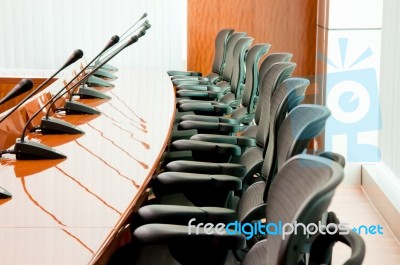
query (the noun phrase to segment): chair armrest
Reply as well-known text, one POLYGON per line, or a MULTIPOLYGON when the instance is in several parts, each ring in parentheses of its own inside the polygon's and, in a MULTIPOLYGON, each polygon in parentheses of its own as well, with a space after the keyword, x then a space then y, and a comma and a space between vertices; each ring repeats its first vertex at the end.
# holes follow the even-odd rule
POLYGON ((193 85, 187 84, 184 84, 176 86, 176 91, 184 90, 188 90, 203 91, 207 91, 207 85, 193 85))
POLYGON ((209 222, 214 224, 221 223, 227 223, 235 221, 237 218, 236 212, 232 209, 217 207, 203 207, 189 206, 167 205, 148 205, 140 208, 135 216, 135 223, 136 227, 145 224, 154 223, 187 225, 194 217, 193 224, 209 222))
POLYGON ((178 99, 178 101, 176 103, 176 108, 178 109, 180 105, 187 103, 202 103, 210 101, 209 99, 205 98, 204 100, 202 99, 178 99))
POLYGON ((223 143, 237 145, 241 146, 250 147, 256 146, 256 141, 254 138, 239 136, 218 135, 206 134, 198 134, 191 137, 191 140, 206 141, 206 142, 223 143))
POLYGON ((173 142, 171 145, 175 150, 184 150, 199 151, 216 154, 216 155, 221 154, 225 154, 224 155, 228 153, 236 156, 241 154, 241 149, 239 146, 231 144, 217 143, 205 142, 201 141, 182 139, 184 140, 178 140, 173 142))
POLYGON ((175 80, 171 80, 174 86, 183 85, 183 84, 190 85, 210 85, 210 82, 208 81, 194 80, 178 79, 173 79, 175 80))
POLYGON ((180 120, 183 121, 199 121, 217 123, 225 123, 235 125, 239 125, 237 120, 232 118, 228 118, 216 116, 198 115, 193 115, 187 114, 189 115, 183 115, 180 120))
POLYGON ((235 176, 241 178, 245 177, 247 171, 246 167, 240 164, 226 163, 201 162, 199 161, 189 161, 179 160, 177 161, 173 161, 167 164, 164 169, 166 172, 170 171, 191 173, 208 174, 219 174, 235 176))
POLYGON ((167 75, 172 76, 180 75, 185 76, 202 76, 202 73, 195 71, 186 71, 174 70, 170 70, 166 72, 169 74, 167 75))
POLYGON ((325 264, 330 264, 325 262, 327 258, 332 256, 331 249, 336 242, 341 242, 347 245, 351 248, 351 257, 343 264, 348 265, 362 265, 365 255, 365 244, 361 236, 351 230, 350 233, 346 235, 339 235, 338 233, 334 235, 329 235, 320 236, 313 242, 313 246, 311 250, 310 257, 310 265, 325 264))
POLYGON ((184 130, 197 129, 199 133, 203 133, 216 134, 223 133, 225 134, 237 132, 239 131, 239 125, 235 124, 221 123, 208 122, 198 121, 192 121, 188 120, 186 121, 182 121, 178 124, 177 129, 180 130, 184 130))
POLYGON ((221 87, 214 85, 189 85, 181 84, 183 85, 178 85, 176 88, 177 91, 182 90, 191 90, 204 91, 208 91, 221 92, 222 91, 221 87))
POLYGON ((211 235, 201 227, 196 232, 196 227, 190 227, 181 225, 161 224, 147 224, 136 229, 133 233, 133 240, 136 240, 143 244, 150 245, 162 244, 173 245, 181 245, 188 246, 197 252, 206 246, 208 247, 228 249, 240 249, 245 247, 246 241, 245 236, 241 234, 235 234, 231 235, 226 233, 220 234, 215 233, 211 235))
POLYGON ((155 177, 153 181, 153 190, 157 197, 170 194, 180 193, 182 192, 187 193, 196 192, 194 193, 204 192, 204 196, 209 192, 224 192, 229 191, 240 190, 242 186, 242 182, 240 178, 234 176, 226 175, 219 175, 201 174, 181 172, 163 172, 155 177))
POLYGON ((216 102, 215 103, 211 102, 206 102, 202 103, 186 103, 182 104, 178 107, 178 111, 183 112, 188 111, 201 112, 203 113, 218 114, 221 116, 227 114, 231 114, 233 110, 232 109, 229 105, 223 104, 216 102))
POLYGON ((326 151, 319 154, 319 156, 323 157, 328 158, 338 163, 344 168, 345 166, 346 161, 344 157, 344 156, 341 155, 337 153, 328 151, 326 151))
POLYGON ((176 96, 179 97, 191 97, 211 99, 218 99, 223 97, 222 93, 211 91, 205 91, 187 90, 179 90, 176 92, 176 96))
POLYGON ((175 76, 170 76, 171 80, 176 80, 180 79, 187 80, 194 80, 205 81, 209 82, 209 78, 200 76, 187 76, 181 75, 177 75, 175 76))

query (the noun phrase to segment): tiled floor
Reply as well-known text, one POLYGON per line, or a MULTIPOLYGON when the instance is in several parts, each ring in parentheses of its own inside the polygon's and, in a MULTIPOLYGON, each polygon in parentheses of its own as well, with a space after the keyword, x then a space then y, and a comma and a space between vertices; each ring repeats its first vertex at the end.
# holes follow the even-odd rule
MULTIPOLYGON (((340 186, 337 190, 329 210, 335 212, 341 223, 348 223, 351 228, 363 225, 369 226, 372 225, 379 225, 383 226, 383 235, 362 234, 363 239, 365 240, 366 248, 366 254, 363 265, 381 265, 379 264, 395 265, 400 264, 400 246, 381 217, 370 202, 368 198, 361 187, 340 186)), ((346 259, 350 256, 350 251, 345 245, 337 244, 334 249, 333 260, 333 265, 343 264, 346 259)))

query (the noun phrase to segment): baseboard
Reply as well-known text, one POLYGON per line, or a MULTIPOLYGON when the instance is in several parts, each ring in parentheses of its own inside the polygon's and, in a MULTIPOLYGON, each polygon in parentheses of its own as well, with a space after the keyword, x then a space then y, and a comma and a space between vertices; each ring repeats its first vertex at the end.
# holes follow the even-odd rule
POLYGON ((344 169, 344 178, 341 184, 341 185, 346 186, 361 186, 361 163, 351 162, 347 162, 344 169))
POLYGON ((362 187, 374 206, 385 221, 396 239, 400 243, 400 228, 399 224, 400 216, 400 199, 397 192, 400 190, 400 179, 388 172, 384 168, 378 164, 373 165, 362 165, 361 170, 361 175, 362 187))

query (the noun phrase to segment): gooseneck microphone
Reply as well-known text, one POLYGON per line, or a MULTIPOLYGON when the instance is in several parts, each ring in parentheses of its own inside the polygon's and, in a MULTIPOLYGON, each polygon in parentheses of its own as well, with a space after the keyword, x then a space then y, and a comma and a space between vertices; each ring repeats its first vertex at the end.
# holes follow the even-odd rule
MULTIPOLYGON (((120 36, 120 40, 121 42, 125 40, 125 38, 129 37, 130 34, 138 29, 136 29, 131 32, 131 29, 135 27, 140 21, 147 17, 148 13, 144 13, 141 17, 120 36)), ((106 71, 114 72, 118 70, 116 67, 106 64, 100 69, 108 70, 106 71)), ((97 58, 99 59, 95 62, 94 66, 98 65, 98 62, 99 64, 101 58, 97 58)), ((140 28, 144 25, 142 24, 139 28, 140 28)), ((146 23, 147 22, 148 24, 148 21, 144 22, 146 23)))
MULTIPOLYGON (((87 67, 103 53, 111 47, 118 43, 119 39, 118 35, 113 35, 110 39, 105 46, 76 76, 65 86, 55 95, 40 109, 36 113, 32 115, 32 119, 38 115, 47 105, 51 104, 45 116, 42 118, 40 126, 34 128, 29 131, 39 131, 43 134, 80 134, 85 133, 81 129, 67 122, 55 118, 49 117, 49 112, 51 108, 55 102, 55 98, 67 87, 83 72, 85 71, 87 67)), ((73 93, 77 87, 75 87, 70 94, 72 98, 73 93)), ((27 126, 26 125, 22 136, 23 137, 27 126)), ((29 124, 31 120, 27 123, 29 124)))
POLYGON ((79 59, 83 57, 83 52, 77 48, 67 60, 61 68, 56 71, 53 75, 48 78, 35 89, 27 96, 15 106, 14 107, 7 115, 3 117, 0 121, 1 122, 14 112, 21 106, 29 99, 33 96, 52 80, 57 74, 73 63, 79 59))
POLYGON ((131 29, 135 26, 142 20, 147 17, 147 15, 149 14, 145 13, 131 26, 121 35, 121 39, 122 39, 126 36, 124 35, 130 35, 127 33, 129 33, 131 29))
MULTIPOLYGON (((50 159, 59 159, 66 158, 66 155, 49 146, 39 143, 35 141, 25 139, 25 134, 29 123, 45 108, 49 105, 53 105, 55 101, 59 99, 61 92, 67 87, 65 86, 37 111, 29 120, 26 124, 22 132, 21 137, 17 141, 14 147, 14 150, 8 150, 2 153, 8 153, 15 154, 17 160, 27 160, 50 159)), ((120 46, 120 47, 117 51, 106 58, 97 66, 89 73, 84 76, 82 80, 78 82, 71 87, 65 91, 68 92, 77 87, 80 83, 85 81, 92 73, 104 65, 121 51, 127 47, 138 41, 139 38, 145 34, 145 32, 143 29, 139 34, 132 36, 127 42, 120 46)))
POLYGON ((7 95, 0 100, 0 105, 1 105, 14 98, 28 91, 33 88, 33 84, 32 80, 28 79, 22 79, 14 88, 7 93, 7 95))
MULTIPOLYGON (((89 87, 85 87, 85 83, 83 83, 79 90, 79 93, 75 93, 76 88, 70 93, 70 97, 69 100, 71 101, 73 96, 76 95, 80 96, 80 98, 92 98, 109 99, 110 97, 89 87)), ((116 35, 114 35, 108 42, 104 48, 79 72, 80 73, 75 76, 79 76, 82 73, 88 68, 89 68, 91 64, 108 50, 112 47, 119 42, 120 38, 116 35)), ((72 82, 70 82, 67 86, 71 83, 72 82)), ((48 114, 45 116, 48 117, 48 114)), ((72 81, 75 79, 71 80, 72 81)))
MULTIPOLYGON (((72 101, 72 97, 70 96, 69 100, 65 102, 65 104, 63 108, 57 109, 60 110, 64 110, 67 115, 72 114, 99 114, 100 112, 96 110, 91 107, 76 101, 72 101)), ((114 49, 113 53, 109 54, 103 61, 105 60, 109 60, 118 53, 119 53, 124 44, 123 44, 114 49)), ((136 35, 139 38, 145 34, 146 30, 150 28, 150 24, 146 24, 145 26, 142 26, 142 30, 136 35)), ((80 84, 84 83, 88 80, 90 76, 96 72, 97 71, 93 69, 90 73, 89 72, 84 80, 80 80, 76 85, 75 83, 76 86, 80 84)), ((59 97, 59 98, 66 94, 69 90, 65 90, 59 97)), ((130 40, 125 43, 128 43, 136 36, 133 36, 130 40)), ((97 67, 97 65, 95 69, 99 69, 97 67)), ((88 89, 92 89, 90 88, 85 88, 88 89)), ((51 109, 50 107, 48 111, 51 109)), ((48 116, 48 112, 46 116, 48 116)), ((96 92, 99 93, 101 92, 96 92)))
MULTIPOLYGON (((30 90, 33 86, 33 82, 29 79, 22 79, 12 90, 8 92, 6 96, 0 100, 0 105, 1 105, 14 98, 30 90)), ((2 187, 0 187, 0 199, 3 199, 12 197, 12 194, 8 191, 2 187)), ((6 119, 9 115, 4 115, 6 116, 1 119, 0 123, 6 119)))
MULTIPOLYGON (((34 114, 26 124, 22 133, 21 138, 17 140, 13 150, 5 150, 0 152, 0 156, 7 153, 15 154, 17 160, 35 159, 52 158, 56 159, 59 158, 66 158, 66 156, 52 148, 37 142, 24 139, 26 129, 35 116, 34 114)), ((17 110, 20 106, 30 98, 53 78, 57 74, 64 69, 79 59, 83 57, 83 53, 80 49, 73 51, 73 53, 59 70, 45 81, 37 88, 33 91, 9 112, 1 121, 2 121, 7 117, 17 110)))
MULTIPOLYGON (((138 31, 139 30, 144 29, 148 30, 146 29, 150 28, 150 25, 148 19, 141 24, 141 25, 136 28, 131 32, 128 34, 126 34, 129 30, 123 34, 123 35, 127 35, 123 37, 123 36, 120 37, 120 42, 122 42, 126 39, 132 34, 138 31)), ((95 66, 99 64, 103 58, 109 55, 116 50, 111 49, 109 50, 100 56, 97 60, 94 65, 95 66)))

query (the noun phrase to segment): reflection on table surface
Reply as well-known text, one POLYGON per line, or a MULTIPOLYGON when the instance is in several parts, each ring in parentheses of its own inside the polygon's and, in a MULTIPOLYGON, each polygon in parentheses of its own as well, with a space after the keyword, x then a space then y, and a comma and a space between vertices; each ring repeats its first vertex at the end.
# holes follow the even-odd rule
MULTIPOLYGON (((108 100, 85 99, 81 101, 99 110, 101 115, 72 115, 54 114, 52 115, 76 125, 86 133, 81 135, 42 135, 38 133, 27 133, 29 139, 48 145, 67 155, 67 159, 24 161, 15 159, 15 155, 3 155, 0 165, 0 186, 6 188, 14 196, 10 199, 0 199, 0 256, 3 264, 88 264, 124 222, 130 210, 135 204, 140 194, 144 191, 166 145, 174 115, 174 94, 169 78, 165 72, 144 72, 140 75, 132 75, 127 68, 116 73, 119 78, 113 82, 116 87, 104 92, 112 98, 108 100)), ((62 82, 57 81, 40 96, 26 104, 19 114, 10 116, 10 121, 0 126, 0 138, 3 145, 13 143, 21 130, 24 120, 35 112, 56 91, 62 87, 62 82)), ((30 125, 38 125, 43 114, 30 125)))

